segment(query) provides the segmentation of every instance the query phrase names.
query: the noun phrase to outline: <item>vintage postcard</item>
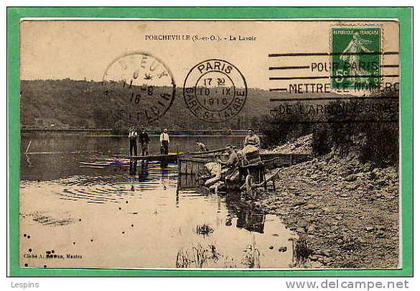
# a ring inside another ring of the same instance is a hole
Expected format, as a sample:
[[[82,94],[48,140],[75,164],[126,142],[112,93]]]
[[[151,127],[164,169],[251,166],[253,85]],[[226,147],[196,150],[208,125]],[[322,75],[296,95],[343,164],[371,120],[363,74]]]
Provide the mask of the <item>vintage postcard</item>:
[[[285,270],[400,269],[402,262],[401,158],[400,75],[400,23],[398,19],[338,19],[250,20],[44,19],[29,18],[20,20],[20,172],[19,195],[19,268],[63,269],[242,269]]]

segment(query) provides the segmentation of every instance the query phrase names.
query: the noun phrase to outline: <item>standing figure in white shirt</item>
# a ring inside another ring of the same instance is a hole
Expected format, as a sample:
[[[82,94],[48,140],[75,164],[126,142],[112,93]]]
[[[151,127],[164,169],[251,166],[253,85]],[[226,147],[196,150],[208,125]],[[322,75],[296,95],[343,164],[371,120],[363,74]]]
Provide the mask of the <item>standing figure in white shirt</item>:
[[[134,155],[137,156],[137,137],[138,135],[135,129],[133,128],[131,129],[129,129],[129,136],[128,134],[130,145],[130,156],[133,156],[133,152],[134,150]]]
[[[160,136],[161,150],[161,154],[163,154],[167,155],[169,151],[169,142],[170,144],[169,134],[167,133],[167,129],[164,129]]]

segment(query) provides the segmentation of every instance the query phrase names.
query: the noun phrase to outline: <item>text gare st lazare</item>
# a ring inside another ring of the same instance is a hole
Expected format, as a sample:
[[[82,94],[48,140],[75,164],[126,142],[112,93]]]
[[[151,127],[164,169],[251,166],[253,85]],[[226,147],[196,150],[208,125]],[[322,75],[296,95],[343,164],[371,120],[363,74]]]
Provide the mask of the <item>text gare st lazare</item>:
[[[229,35],[207,34],[201,34],[203,35],[197,34],[146,34],[144,38],[147,41],[202,41],[206,42],[207,41],[212,42],[225,41],[229,42],[244,41],[256,41],[258,37],[251,35],[240,35],[242,34],[234,35]]]

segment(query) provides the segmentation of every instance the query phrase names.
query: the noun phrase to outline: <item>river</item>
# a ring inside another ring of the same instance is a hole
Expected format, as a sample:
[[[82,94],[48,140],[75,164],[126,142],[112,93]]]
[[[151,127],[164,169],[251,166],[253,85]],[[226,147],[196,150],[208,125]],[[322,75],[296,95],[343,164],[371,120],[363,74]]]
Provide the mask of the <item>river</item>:
[[[130,177],[127,167],[119,166],[92,168],[81,167],[79,162],[128,154],[127,138],[68,136],[33,136],[23,136],[21,144],[20,240],[21,265],[27,267],[58,268],[206,268],[289,268],[293,260],[292,232],[286,229],[278,217],[263,213],[251,203],[242,200],[237,192],[221,195],[198,192],[194,186],[194,178],[190,176],[178,177],[176,164],[170,164],[164,168],[157,162],[152,162],[143,167],[138,167],[138,174]],[[211,149],[223,147],[227,144],[240,145],[243,138],[232,136],[224,137],[172,137],[170,151],[194,151],[197,138]],[[150,153],[159,153],[158,137],[152,137]],[[177,184],[183,179],[183,189]]]

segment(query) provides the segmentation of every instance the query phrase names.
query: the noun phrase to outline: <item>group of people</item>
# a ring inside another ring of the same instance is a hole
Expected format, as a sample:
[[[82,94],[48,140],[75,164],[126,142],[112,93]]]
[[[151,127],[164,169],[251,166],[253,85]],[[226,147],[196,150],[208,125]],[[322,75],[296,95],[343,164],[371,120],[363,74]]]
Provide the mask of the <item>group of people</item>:
[[[233,169],[237,168],[237,167],[241,162],[241,160],[245,159],[245,156],[250,153],[255,152],[259,155],[260,146],[261,146],[260,138],[256,135],[252,129],[249,129],[247,135],[244,140],[244,146],[241,150],[237,150],[231,145],[226,146],[226,152],[228,157],[229,158],[225,161],[218,159],[221,164]]]
[[[141,155],[145,156],[149,154],[149,150],[150,138],[148,134],[143,127],[138,135],[137,131],[133,128],[130,128],[128,137],[129,139],[130,156],[137,156],[137,143],[140,145]],[[169,135],[167,129],[163,129],[160,135],[161,153],[167,155],[169,152],[169,146],[170,140]]]
[[[260,147],[261,145],[260,138],[250,129],[244,140],[243,148],[237,149],[231,145],[226,146],[224,153],[225,154],[221,156],[214,162],[205,163],[205,167],[209,175],[206,179],[204,185],[217,192],[217,189],[223,185],[225,181],[233,182],[241,180],[241,174],[243,177],[243,170],[241,173],[241,167],[253,165],[257,165],[261,163],[260,152]]]
[[[137,131],[133,128],[130,128],[128,138],[130,143],[130,156],[137,156],[137,144],[140,144],[141,155],[144,156],[149,154],[149,150],[150,138],[148,134],[143,127],[138,135]],[[162,130],[159,140],[161,148],[160,149],[160,153],[163,155],[168,155],[169,151],[170,137],[166,128]],[[247,135],[244,140],[244,147],[251,146],[255,147],[259,149],[261,145],[260,138],[256,135],[252,129],[249,129]],[[196,143],[198,150],[204,152],[209,150],[207,146],[203,143],[196,139]],[[234,159],[235,151],[231,146],[227,146],[227,152],[232,155],[232,159]]]

